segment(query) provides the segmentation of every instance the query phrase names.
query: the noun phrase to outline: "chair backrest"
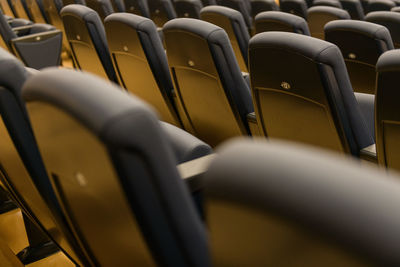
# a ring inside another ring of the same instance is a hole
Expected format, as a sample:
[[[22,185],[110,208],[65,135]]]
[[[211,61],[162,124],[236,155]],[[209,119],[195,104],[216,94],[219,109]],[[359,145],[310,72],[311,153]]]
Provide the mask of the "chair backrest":
[[[229,38],[236,57],[237,61],[242,72],[248,72],[247,64],[248,60],[248,42],[250,38],[246,25],[240,12],[236,10],[227,7],[217,6],[209,6],[202,9],[200,15],[201,19],[223,28],[227,34]]]
[[[392,10],[389,11],[396,12],[400,12],[400,7],[397,6],[390,9]]]
[[[324,27],[328,22],[336,20],[350,20],[351,18],[348,12],[344,10],[337,8],[325,6],[318,6],[308,9],[308,23],[310,31],[312,37],[318,38],[324,40],[325,36],[324,35]]]
[[[343,9],[347,11],[353,20],[364,20],[364,11],[361,3],[360,0],[340,0],[340,2],[342,6]]]
[[[273,138],[280,138],[314,145],[355,155],[359,155],[359,150],[374,143],[357,103],[348,77],[345,64],[339,49],[335,45],[318,39],[303,35],[284,32],[268,32],[258,34],[250,40],[249,49],[249,62],[252,91],[258,123],[265,136]]]
[[[275,0],[251,0],[251,15],[253,19],[254,21],[254,19],[259,13],[269,11],[279,11],[280,9]]]
[[[226,32],[220,27],[204,21],[192,19],[177,19],[167,23],[163,29],[165,40],[168,60],[177,95],[190,124],[186,129],[191,128],[196,136],[213,146],[233,136],[249,134],[249,130],[246,117],[253,109],[250,91],[241,73]]]
[[[375,94],[375,84],[376,78],[375,65],[380,55],[386,51],[393,49],[393,43],[391,39],[389,31],[384,26],[364,21],[335,21],[328,23],[325,27],[325,39],[329,42],[336,44],[340,49],[345,60],[347,68],[354,91],[364,93]]]
[[[307,20],[307,8],[308,10],[307,4],[305,0],[280,0],[280,10],[284,12],[288,13],[302,17],[306,20]]]
[[[148,2],[150,17],[158,27],[162,27],[166,22],[173,19],[177,17],[175,10],[172,3],[172,0],[149,0]]]
[[[338,8],[342,9],[342,5],[340,1],[338,0],[314,0],[313,2],[313,6],[329,6]]]
[[[393,43],[395,49],[396,49],[400,48],[400,13],[396,12],[386,11],[377,11],[375,12],[370,12],[365,18],[366,21],[384,26],[389,30]]]
[[[207,6],[212,5],[216,5],[216,3],[217,5],[216,0],[201,0],[204,7]]]
[[[104,19],[109,15],[113,13],[114,13],[114,9],[110,1],[111,0],[86,0],[86,6],[97,12],[97,13],[101,19],[102,22],[104,22]]]
[[[217,0],[217,4],[221,6],[224,6],[239,11],[242,15],[247,27],[250,29],[252,26],[252,22],[251,11],[248,5],[248,0]]]
[[[367,6],[367,13],[375,11],[389,11],[394,7],[397,5],[392,1],[390,0],[369,0]]]
[[[32,20],[37,23],[50,23],[50,20],[47,18],[44,6],[42,0],[26,0],[27,8],[29,11],[32,17]]]
[[[263,12],[257,15],[255,19],[255,32],[258,33],[270,31],[277,31],[292,32],[300,34],[309,35],[310,34],[307,22],[302,17],[298,16],[288,13],[273,11],[269,11],[267,12]]]
[[[117,78],[113,66],[111,58],[109,54],[105,31],[103,24],[97,12],[85,6],[79,5],[70,5],[63,8],[60,13],[63,21],[67,37],[77,68],[93,73],[101,77],[117,82]]]
[[[62,70],[53,68],[36,75],[25,83],[23,90],[23,94],[36,139],[45,164],[69,223],[97,266],[150,266],[156,263],[160,266],[210,266],[205,228],[194,206],[187,189],[177,170],[174,155],[160,126],[160,122],[149,107],[137,98],[127,94],[114,85],[92,75],[70,70]]]
[[[162,120],[179,126],[181,124],[179,119],[174,101],[172,80],[170,74],[166,55],[155,25],[150,19],[131,14],[123,14],[117,13],[109,16],[105,21],[105,25],[110,53],[116,70],[120,85],[153,106],[159,113]]]
[[[0,148],[2,152],[0,156],[1,173],[0,178],[1,181],[18,201],[22,210],[30,218],[70,257],[78,264],[88,264],[84,255],[79,245],[73,237],[72,233],[66,223],[53,191],[36,144],[26,112],[25,105],[22,100],[21,93],[22,86],[29,76],[22,63],[4,50],[0,49],[0,112],[1,116],[0,123]]]
[[[6,18],[1,9],[0,10],[0,32],[1,38],[3,43],[0,45],[4,48],[8,48],[10,52],[14,52],[13,51],[11,43],[11,40],[17,37],[16,33],[13,31]]]
[[[177,17],[194,18],[199,19],[200,17],[200,11],[203,7],[203,3],[199,0],[174,0],[174,5],[177,16]]]
[[[114,11],[117,12],[126,12],[125,3],[124,5],[124,0],[110,0],[111,3]]]
[[[212,163],[205,177],[207,222],[213,259],[215,266],[385,266],[398,266],[400,262],[398,251],[400,244],[399,232],[400,214],[397,207],[400,203],[400,177],[369,166],[360,166],[358,161],[291,143],[241,140],[225,146],[219,150],[218,157]]]
[[[398,151],[400,148],[398,140],[398,133],[400,132],[399,125],[400,120],[398,104],[399,93],[397,89],[397,82],[400,71],[400,55],[398,50],[391,50],[381,55],[376,65],[377,69],[377,84],[375,100],[375,113],[376,149],[378,161],[381,165],[398,170],[400,170],[400,160]]]
[[[124,4],[126,9],[126,12],[138,15],[149,18],[150,16],[148,4],[148,1],[146,0],[124,0]]]

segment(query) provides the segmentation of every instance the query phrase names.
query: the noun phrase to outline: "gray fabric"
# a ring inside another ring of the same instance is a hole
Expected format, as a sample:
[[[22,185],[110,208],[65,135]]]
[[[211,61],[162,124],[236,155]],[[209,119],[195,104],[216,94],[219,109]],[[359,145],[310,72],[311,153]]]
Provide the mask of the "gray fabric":
[[[280,3],[280,7],[281,11],[289,13],[303,17],[305,19],[307,19],[307,8],[308,8],[307,4],[305,0],[281,0]]]
[[[338,20],[341,19],[349,19],[351,18],[347,11],[338,8],[327,6],[315,6],[310,8],[309,8],[307,12],[308,12],[308,17],[312,16],[315,14],[326,14],[331,16],[335,16]]]
[[[400,55],[397,50],[391,50],[382,54],[379,59],[376,65],[376,69],[378,73],[381,72],[396,71],[400,71],[400,63],[399,65],[400,59]]]
[[[360,256],[374,266],[400,266],[400,256],[398,250],[400,243],[400,212],[398,208],[400,204],[400,176],[369,166],[360,166],[359,162],[350,158],[343,158],[325,151],[292,143],[239,140],[235,140],[218,149],[218,156],[211,164],[205,178],[206,196],[228,202],[246,209],[256,210],[273,217],[277,216],[298,226],[312,234],[322,237],[325,242],[334,243],[348,252]],[[261,235],[260,240],[270,241]],[[213,229],[210,230],[212,240]]]
[[[342,7],[341,3],[337,0],[314,0],[313,2],[313,6],[329,6],[339,8],[341,9]]]
[[[396,12],[386,11],[378,11],[374,12],[369,12],[365,18],[366,21],[384,26],[388,29],[391,35],[393,41],[397,48],[400,46],[400,13]]]
[[[293,32],[306,35],[310,35],[310,31],[309,30],[308,25],[304,18],[288,13],[281,12],[275,11],[266,11],[268,12],[263,12],[258,14],[255,18],[255,24],[257,29],[257,24],[260,23],[264,22],[264,21],[272,23],[275,21],[278,23],[286,25],[289,27],[293,28]]]
[[[368,127],[370,133],[374,140],[375,140],[375,115],[374,111],[375,105],[375,95],[370,94],[358,93],[356,92],[354,93],[362,114]]]
[[[23,97],[28,102],[38,101],[50,104],[62,110],[74,118],[100,139],[107,147],[122,184],[125,184],[124,192],[136,193],[135,198],[126,194],[125,198],[129,201],[133,199],[140,199],[131,206],[141,205],[139,209],[135,209],[137,217],[146,233],[145,237],[156,255],[156,259],[159,264],[169,266],[175,262],[184,262],[189,266],[210,266],[205,228],[196,212],[184,183],[179,176],[173,153],[154,113],[150,107],[135,97],[126,93],[118,87],[90,74],[68,70],[63,70],[52,68],[33,76],[23,87]],[[145,173],[140,168],[138,174],[134,166],[143,166],[147,169]],[[145,188],[146,192],[132,188],[133,185]],[[178,254],[162,254],[170,249]],[[162,203],[162,205],[154,205],[150,203]],[[167,240],[161,237],[172,237]],[[164,223],[160,223],[158,219],[162,219]]]
[[[389,11],[396,12],[400,12],[400,7],[397,6],[390,9],[392,10]]]
[[[211,147],[197,138],[183,130],[172,125],[164,122],[160,122],[169,144],[170,144],[173,151],[178,164],[180,164],[212,153]]]
[[[251,16],[249,2],[246,2],[249,0],[217,0],[217,4],[221,6],[223,6],[234,9],[238,11],[242,14],[244,20],[248,28],[251,28],[252,24],[252,18]]]
[[[350,124],[351,130],[359,149],[366,147],[374,143],[374,141],[362,116],[361,110],[358,106],[349,78],[342,54],[337,46],[328,42],[303,35],[281,32],[267,32],[265,33],[261,33],[253,37],[250,41],[249,47],[252,49],[260,47],[275,47],[298,53],[307,57],[318,63],[324,64],[331,67],[334,73],[336,81],[338,85],[346,113],[347,118]]]
[[[367,9],[367,13],[375,11],[389,11],[394,7],[396,6],[394,2],[390,0],[369,0],[368,2]]]
[[[348,11],[352,19],[359,20],[363,20],[364,18],[364,11],[361,4],[360,0],[340,0],[340,2],[344,10]]]
[[[188,13],[188,14],[192,13],[196,15],[192,18],[199,18],[201,9],[203,8],[203,5],[201,1],[199,0],[175,0],[173,3],[178,17],[185,17],[184,14],[184,13]]]
[[[279,11],[280,9],[275,0],[252,0],[250,1],[251,7],[251,13],[253,18],[257,15],[262,12],[269,11]]]

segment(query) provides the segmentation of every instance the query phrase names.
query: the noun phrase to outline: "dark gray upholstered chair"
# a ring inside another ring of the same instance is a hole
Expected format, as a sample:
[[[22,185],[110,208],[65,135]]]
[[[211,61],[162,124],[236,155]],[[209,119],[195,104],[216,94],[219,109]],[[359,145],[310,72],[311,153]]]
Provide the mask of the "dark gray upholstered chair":
[[[45,10],[44,3],[43,5],[43,0],[24,0],[26,1],[27,9],[28,9],[33,21],[36,23],[50,23],[50,21],[47,16]]]
[[[336,20],[350,20],[351,18],[348,12],[344,10],[337,8],[325,6],[318,6],[312,7],[308,10],[308,23],[310,31],[312,37],[318,38],[324,40],[324,27],[328,22]]]
[[[212,163],[205,177],[207,221],[213,258],[215,266],[400,266],[400,256],[398,252],[400,245],[400,212],[397,208],[400,204],[400,176],[367,166],[360,166],[358,161],[291,143],[258,141],[254,142],[241,140],[227,144],[219,149],[218,156]]]
[[[173,1],[177,17],[194,18],[199,19],[200,17],[200,11],[203,7],[201,0],[175,0]]]
[[[9,23],[0,11],[0,33],[2,40],[8,49],[23,61],[26,66],[37,69],[52,66],[58,66],[60,63],[62,43],[62,33],[53,26],[46,24],[35,24],[12,28]]]
[[[229,38],[236,57],[237,61],[242,72],[248,72],[247,65],[248,51],[248,43],[250,36],[245,23],[243,17],[239,11],[227,7],[217,6],[209,6],[202,9],[200,15],[201,19],[223,28],[226,32]]]
[[[251,5],[251,15],[253,19],[254,21],[254,19],[259,13],[269,11],[279,11],[280,9],[275,0],[252,0],[250,1]]]
[[[249,0],[217,0],[217,4],[220,6],[224,6],[239,11],[242,15],[248,29],[251,29],[252,25],[251,7],[249,3]]]
[[[99,76],[117,83],[118,81],[108,49],[105,31],[102,21],[97,13],[93,10],[85,6],[79,5],[70,5],[63,8],[60,13],[63,20],[64,26],[75,64],[78,69],[84,70],[95,74]]]
[[[124,4],[126,9],[126,12],[138,15],[149,18],[150,16],[148,4],[148,1],[146,0],[124,0]]]
[[[362,21],[335,21],[328,23],[325,27],[325,39],[329,42],[336,44],[340,49],[345,60],[347,68],[354,91],[364,93],[375,94],[375,84],[376,78],[375,65],[380,55],[386,51],[393,49],[393,43],[389,31],[385,27],[380,25]]]
[[[177,17],[175,10],[172,3],[172,0],[149,0],[148,2],[150,17],[158,27],[162,27],[166,22],[173,19]]]
[[[375,109],[376,123],[376,149],[378,161],[381,165],[398,170],[400,170],[400,159],[398,151],[399,147],[399,140],[398,138],[400,117],[398,101],[399,93],[397,89],[397,83],[400,72],[400,55],[398,49],[386,52],[380,56],[376,65],[377,69],[376,107]]]
[[[257,15],[255,19],[255,27],[256,33],[259,33],[269,31],[277,31],[292,32],[300,34],[309,35],[310,34],[307,22],[302,17],[287,13],[274,11],[269,11],[267,12],[263,12]]]
[[[150,19],[131,14],[124,14],[119,13],[110,15],[106,20],[105,25],[110,53],[115,69],[119,70],[117,73],[120,85],[153,106],[158,111],[161,119],[174,125],[181,126],[181,122],[176,109],[174,98],[174,90],[166,56],[163,45],[158,35],[156,26]]]
[[[114,11],[117,12],[126,12],[124,1],[125,0],[109,0],[111,3]]]
[[[113,13],[114,13],[114,9],[110,0],[86,0],[86,6],[97,12],[102,21],[109,15]]]
[[[163,29],[165,40],[168,60],[179,101],[183,108],[184,112],[181,116],[185,127],[201,139],[213,146],[233,136],[250,134],[246,116],[253,111],[252,101],[249,88],[241,73],[228,37],[223,29],[210,23],[199,20],[182,18],[168,22]]]
[[[400,12],[400,7],[396,6],[397,7],[393,7],[390,11],[395,12]]]
[[[338,8],[342,9],[342,6],[340,1],[338,0],[314,0],[313,2],[313,6],[329,6]]]
[[[370,12],[365,18],[366,21],[384,26],[389,30],[394,46],[395,50],[396,49],[400,48],[400,13],[396,12],[386,11],[377,11],[375,12]]]
[[[156,263],[160,266],[210,266],[205,228],[192,202],[189,192],[176,167],[178,162],[160,123],[151,108],[137,98],[126,93],[115,86],[95,76],[70,70],[50,69],[31,78],[25,83],[22,94],[27,104],[27,108],[35,136],[46,167],[58,193],[60,204],[66,208],[64,213],[72,228],[76,230],[76,236],[89,254],[92,264],[100,266],[148,266]]]
[[[340,2],[342,6],[343,9],[347,11],[353,20],[364,20],[364,11],[361,4],[360,0],[340,0]]]
[[[375,11],[389,11],[394,7],[397,5],[392,1],[390,0],[370,0],[368,1],[367,10],[366,14],[367,13]]]
[[[2,152],[0,156],[1,172],[0,179],[2,183],[14,197],[25,215],[54,242],[60,246],[66,255],[72,258],[76,263],[81,264],[86,262],[79,260],[85,258],[80,253],[79,245],[74,240],[69,229],[65,224],[55,194],[51,187],[34,138],[26,112],[25,105],[21,97],[21,92],[22,86],[31,75],[16,58],[4,50],[0,49],[0,112],[1,116],[0,123],[0,148]]]
[[[257,119],[263,133],[270,138],[280,138],[314,145],[358,156],[361,149],[372,145],[374,141],[355,98],[341,53],[337,46],[322,40],[303,35],[284,32],[267,32],[258,34],[250,40],[249,49],[249,64],[251,76],[251,83]]]
[[[307,11],[308,7],[306,1],[304,0],[280,0],[280,9],[281,11],[302,17],[306,20],[307,20]]]

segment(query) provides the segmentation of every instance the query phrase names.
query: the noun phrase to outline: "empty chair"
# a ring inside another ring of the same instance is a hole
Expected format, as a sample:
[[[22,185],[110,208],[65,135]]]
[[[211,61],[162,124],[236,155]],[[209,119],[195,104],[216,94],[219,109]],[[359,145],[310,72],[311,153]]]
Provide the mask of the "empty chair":
[[[253,19],[254,19],[256,15],[262,12],[269,11],[278,11],[280,10],[279,7],[275,1],[276,0],[252,0],[250,1],[251,5],[251,15]]]
[[[308,8],[307,4],[305,0],[281,0],[280,3],[280,9],[281,11],[302,17],[307,20],[307,8]]]
[[[399,232],[400,214],[397,208],[400,203],[400,177],[369,166],[360,166],[359,162],[347,158],[343,159],[334,154],[291,143],[236,141],[222,147],[205,176],[207,223],[214,266],[398,266],[400,262],[398,251],[400,244]]]
[[[196,18],[199,19],[200,17],[200,11],[203,7],[202,2],[199,0],[174,0],[174,5],[177,16],[178,17],[192,18]]]
[[[224,29],[228,35],[230,41],[238,63],[240,68],[242,72],[248,72],[247,65],[248,51],[248,42],[250,38],[249,34],[247,30],[246,25],[240,12],[230,8],[218,6],[210,6],[202,9],[200,15],[201,19],[205,21],[209,22],[220,27]]]
[[[242,15],[247,27],[250,29],[252,26],[252,21],[251,12],[248,0],[217,0],[217,4],[221,6],[223,6],[234,9],[240,12]]]
[[[90,252],[91,266],[151,266],[156,264],[160,266],[210,266],[205,228],[193,204],[187,189],[176,168],[177,161],[173,151],[157,118],[149,107],[137,98],[127,94],[117,87],[94,76],[70,70],[61,70],[54,69],[45,71],[28,80],[24,86],[22,95],[27,103],[27,109],[43,160],[53,182],[61,205],[66,208],[64,214],[77,237],[84,245],[85,250]]]
[[[179,119],[174,101],[174,90],[170,74],[167,60],[162,43],[158,35],[156,25],[149,19],[131,14],[112,14],[106,19],[105,24],[110,54],[114,64],[115,68],[119,70],[117,74],[118,76],[120,85],[156,108],[160,115],[162,120],[179,126],[181,123]]]
[[[58,66],[60,63],[62,43],[62,33],[53,26],[46,24],[39,24],[27,25],[20,28],[11,28],[8,22],[0,11],[0,35],[10,52],[12,52],[22,60],[26,66],[37,69],[52,66]]]
[[[149,11],[150,17],[158,27],[162,27],[166,22],[173,19],[177,17],[176,13],[171,0],[150,0],[148,1]]]
[[[184,128],[189,129],[198,137],[213,146],[233,136],[250,134],[246,116],[253,111],[252,101],[249,88],[241,73],[228,37],[223,29],[215,25],[200,20],[190,19],[177,19],[167,23],[164,27],[163,31],[165,39],[168,60],[179,102],[183,106],[184,114],[180,114],[183,121],[185,115],[188,120]]]
[[[314,0],[313,2],[313,6],[329,6],[339,8],[341,9],[342,7],[341,2],[338,0]]]
[[[336,44],[340,49],[345,60],[347,69],[354,91],[363,93],[374,94],[375,92],[375,82],[376,78],[375,65],[380,55],[386,51],[393,49],[393,43],[388,30],[383,26],[367,22],[359,21],[335,21],[328,23],[325,27],[325,39],[329,42]]]
[[[251,82],[256,113],[259,125],[266,136],[310,144],[358,156],[362,149],[374,143],[371,133],[359,108],[347,75],[345,63],[337,46],[321,40],[298,34],[283,32],[265,32],[255,36],[250,40],[249,49],[249,62]]]
[[[376,65],[377,75],[376,102],[375,112],[376,124],[376,149],[378,161],[380,164],[386,167],[395,169],[399,172],[400,168],[400,160],[398,150],[400,148],[398,136],[399,130],[399,123],[400,119],[399,114],[398,101],[399,93],[397,89],[398,79],[400,72],[400,55],[398,49],[386,52],[380,56]]]
[[[348,12],[351,17],[351,19],[358,20],[364,20],[364,11],[361,3],[360,0],[340,0],[340,2],[342,6],[342,8]]]
[[[97,13],[103,22],[106,17],[114,12],[114,9],[110,1],[108,0],[86,0],[86,6],[97,12]]]
[[[390,0],[369,0],[367,6],[367,13],[375,11],[389,11],[394,7],[397,5],[392,1]]]
[[[126,12],[142,16],[149,18],[150,16],[148,5],[148,1],[146,0],[125,0],[124,3],[126,10]]]
[[[287,13],[271,11],[267,12],[263,12],[257,15],[255,19],[255,25],[256,33],[259,33],[269,31],[277,31],[292,32],[300,34],[309,35],[310,34],[307,22],[302,17]]]
[[[350,20],[351,18],[348,12],[344,10],[337,8],[325,6],[318,6],[308,9],[308,23],[311,35],[312,36],[320,39],[324,39],[324,27],[328,22],[336,20]]]
[[[384,26],[389,30],[394,46],[396,49],[400,48],[400,13],[396,12],[384,11],[375,11],[377,12],[372,12],[368,14],[365,18],[366,21]]]
[[[63,8],[60,14],[62,18],[71,51],[77,68],[88,71],[106,79],[116,82],[118,82],[111,59],[109,54],[105,31],[103,24],[98,14],[93,10],[85,6],[79,5],[70,5]]]

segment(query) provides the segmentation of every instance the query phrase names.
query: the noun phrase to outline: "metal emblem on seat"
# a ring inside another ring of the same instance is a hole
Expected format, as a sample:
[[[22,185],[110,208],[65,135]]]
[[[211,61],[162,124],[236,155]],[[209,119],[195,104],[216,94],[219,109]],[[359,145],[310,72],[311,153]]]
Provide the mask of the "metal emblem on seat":
[[[81,39],[80,35],[78,35],[76,36],[77,40],[81,40]]]
[[[38,35],[35,39],[36,41],[40,41],[41,39],[40,35],[39,37]]]
[[[356,57],[357,56],[353,53],[349,53],[348,56],[350,59],[355,59]]]
[[[159,14],[160,12],[159,8],[158,10],[157,8],[155,11],[156,14]]]
[[[287,90],[291,89],[291,85],[288,83],[283,81],[280,85],[283,89]]]
[[[130,9],[132,11],[136,8],[134,6],[130,6],[129,10]]]
[[[75,176],[76,180],[81,187],[82,185],[82,187],[87,185],[87,181],[85,177],[81,172],[77,172],[76,174],[75,172]]]
[[[126,53],[128,51],[128,47],[127,46],[123,46],[123,49]]]
[[[194,61],[190,60],[188,61],[188,65],[192,67],[195,66],[195,65]]]

